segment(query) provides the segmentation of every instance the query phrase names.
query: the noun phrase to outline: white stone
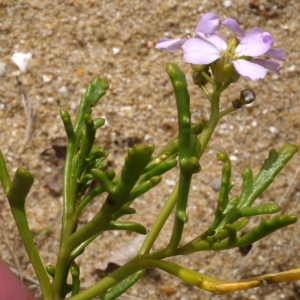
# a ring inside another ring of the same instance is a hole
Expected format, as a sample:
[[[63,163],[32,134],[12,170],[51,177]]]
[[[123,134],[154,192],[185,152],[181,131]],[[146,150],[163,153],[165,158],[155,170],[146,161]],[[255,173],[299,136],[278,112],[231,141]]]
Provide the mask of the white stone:
[[[252,127],[256,127],[257,125],[257,121],[255,120],[253,120],[251,124]]]
[[[51,81],[53,79],[51,77],[46,75],[42,75],[42,78],[45,83],[47,83]]]
[[[45,170],[46,173],[51,173],[52,172],[52,168],[50,167],[46,167]]]
[[[237,161],[238,160],[237,156],[231,155],[229,156],[231,157],[229,157],[231,161]]]
[[[118,54],[120,52],[120,48],[114,47],[113,46],[112,50],[114,54]]]
[[[278,133],[278,129],[276,127],[272,126],[270,126],[269,129],[270,132],[276,134],[274,133]]]
[[[19,69],[22,72],[26,72],[29,61],[32,59],[32,53],[25,53],[17,52],[16,54],[15,52],[11,58],[12,60]]]
[[[146,134],[144,137],[145,142],[146,141],[148,141],[153,138],[152,137],[150,134]]]
[[[291,65],[288,69],[289,72],[294,72],[296,70],[296,66],[295,65]]]
[[[232,3],[231,0],[227,0],[223,1],[223,5],[226,9],[227,8],[231,7]]]
[[[66,86],[62,86],[59,90],[59,94],[60,93],[62,97],[67,97],[68,95],[68,88]]]

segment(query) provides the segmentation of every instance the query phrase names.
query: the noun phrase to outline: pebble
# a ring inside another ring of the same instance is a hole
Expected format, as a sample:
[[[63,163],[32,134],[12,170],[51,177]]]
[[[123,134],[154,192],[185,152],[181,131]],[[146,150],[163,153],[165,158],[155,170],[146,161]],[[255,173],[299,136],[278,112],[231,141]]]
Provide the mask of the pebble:
[[[227,8],[231,7],[232,3],[230,0],[227,0],[223,1],[223,5],[226,9]]]
[[[219,191],[221,186],[221,177],[216,177],[212,182],[210,185],[211,188],[215,191]]]
[[[237,161],[238,160],[237,156],[231,155],[229,156],[231,157],[229,157],[231,161]]]
[[[52,79],[52,77],[47,75],[42,75],[43,82],[47,83],[51,81]]]
[[[288,71],[290,72],[294,72],[296,70],[296,66],[294,65],[292,65],[288,67]]]
[[[65,98],[66,97],[68,96],[68,88],[66,86],[62,86],[59,90],[60,95]]]
[[[116,47],[113,47],[112,50],[114,54],[118,54],[120,51],[120,49]]]
[[[26,53],[16,52],[16,54],[15,52],[11,58],[12,60],[19,69],[22,72],[26,72],[29,61],[32,59],[32,53]]]
[[[278,129],[276,127],[272,126],[270,126],[269,129],[270,132],[273,133],[278,133]]]

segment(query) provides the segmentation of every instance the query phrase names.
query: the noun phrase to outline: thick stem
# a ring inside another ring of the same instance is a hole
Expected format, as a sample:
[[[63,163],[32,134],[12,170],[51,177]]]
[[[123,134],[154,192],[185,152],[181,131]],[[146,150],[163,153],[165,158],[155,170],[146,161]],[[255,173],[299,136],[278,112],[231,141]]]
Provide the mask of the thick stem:
[[[31,262],[33,266],[37,276],[40,283],[40,287],[45,300],[52,300],[52,291],[50,283],[44,267],[32,238],[28,224],[24,207],[17,207],[11,206],[11,210],[15,220],[21,237],[28,255]]]
[[[85,290],[77,295],[71,297],[70,300],[85,300],[92,299],[105,292],[109,289],[128,277],[133,274],[143,269],[145,269],[144,268],[141,263],[140,257],[138,256],[137,256],[127,263],[115,271],[110,274],[91,287]]]
[[[139,251],[139,254],[144,254],[150,252],[150,250],[154,243],[157,237],[164,225],[176,204],[177,203],[178,195],[178,183],[174,188],[168,199],[164,205],[157,218],[155,221],[146,237],[146,238]]]

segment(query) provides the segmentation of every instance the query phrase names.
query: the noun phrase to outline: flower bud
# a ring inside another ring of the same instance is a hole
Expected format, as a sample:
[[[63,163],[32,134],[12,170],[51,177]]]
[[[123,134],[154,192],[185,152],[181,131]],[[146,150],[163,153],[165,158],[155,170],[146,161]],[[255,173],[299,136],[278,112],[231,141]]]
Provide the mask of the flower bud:
[[[204,71],[208,71],[208,66],[206,65],[199,65],[191,64],[192,69],[195,71],[200,73],[200,72]]]
[[[196,85],[200,87],[201,86],[205,85],[207,82],[207,80],[203,77],[201,73],[204,71],[208,75],[210,76],[210,72],[208,72],[208,66],[206,66],[192,65],[193,71],[194,69],[193,76],[193,81]],[[193,68],[193,66],[205,67],[198,71]]]
[[[234,76],[236,72],[230,58],[228,59],[225,54],[225,57],[223,57],[217,60],[214,74],[215,80],[217,80],[219,82],[226,82],[230,80],[230,78]]]
[[[253,90],[249,89],[245,89],[247,90],[242,90],[240,94],[240,100],[243,100],[245,104],[249,104],[253,102],[255,100],[256,96]]]
[[[239,99],[232,101],[232,105],[236,108],[240,108],[244,105],[252,103],[255,100],[256,96],[253,90],[249,89],[245,89],[247,90],[241,90]]]

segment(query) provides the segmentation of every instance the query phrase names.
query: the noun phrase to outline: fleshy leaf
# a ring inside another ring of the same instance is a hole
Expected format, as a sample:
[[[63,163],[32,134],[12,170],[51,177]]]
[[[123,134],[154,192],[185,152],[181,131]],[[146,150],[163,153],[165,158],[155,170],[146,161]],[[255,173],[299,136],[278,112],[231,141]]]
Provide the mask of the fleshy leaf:
[[[78,114],[74,128],[74,130],[77,134],[80,130],[80,129],[84,124],[84,117],[85,113],[90,115],[92,111],[92,107],[94,107],[103,95],[105,95],[106,91],[109,87],[107,80],[102,78],[96,77],[92,82],[88,84],[85,95],[81,98],[80,106],[78,110]]]
[[[238,204],[238,208],[249,206],[251,206],[257,197],[271,184],[278,173],[282,170],[284,166],[293,156],[297,150],[296,146],[291,144],[284,144],[278,152],[274,149],[270,150],[269,156],[265,161],[260,171],[253,181],[254,182],[250,181],[250,176],[242,179],[244,180],[243,189],[241,195],[240,203]],[[245,187],[245,179],[247,183]]]

